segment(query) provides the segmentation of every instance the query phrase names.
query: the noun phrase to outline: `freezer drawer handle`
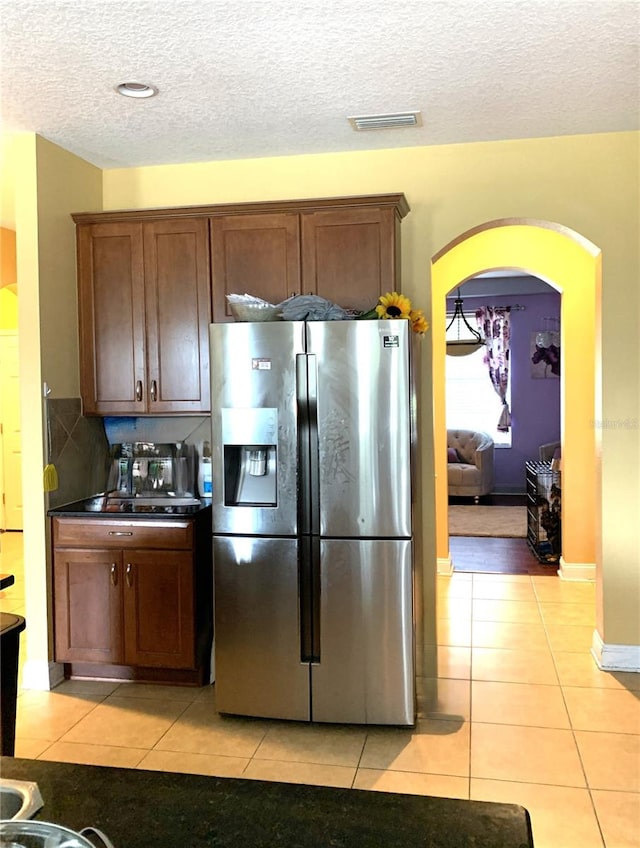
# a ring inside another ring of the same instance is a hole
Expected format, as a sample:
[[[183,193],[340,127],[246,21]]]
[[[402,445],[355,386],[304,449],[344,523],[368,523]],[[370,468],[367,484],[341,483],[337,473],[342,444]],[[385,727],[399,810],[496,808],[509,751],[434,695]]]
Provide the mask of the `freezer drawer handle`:
[[[133,536],[133,532],[131,531],[109,531],[109,535],[112,536]]]
[[[300,542],[299,579],[301,654],[301,661],[307,663],[320,663],[320,651],[320,542],[319,538],[304,537]]]

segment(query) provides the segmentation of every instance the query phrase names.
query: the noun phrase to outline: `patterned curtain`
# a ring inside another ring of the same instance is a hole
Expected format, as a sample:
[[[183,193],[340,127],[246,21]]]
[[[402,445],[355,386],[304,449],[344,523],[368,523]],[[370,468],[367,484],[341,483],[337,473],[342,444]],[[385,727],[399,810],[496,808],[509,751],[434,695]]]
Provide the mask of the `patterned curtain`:
[[[488,367],[491,382],[503,405],[497,428],[501,432],[508,432],[511,424],[511,416],[506,397],[509,377],[510,343],[510,307],[495,307],[487,306],[476,309],[476,321],[485,338],[485,349],[484,362]]]

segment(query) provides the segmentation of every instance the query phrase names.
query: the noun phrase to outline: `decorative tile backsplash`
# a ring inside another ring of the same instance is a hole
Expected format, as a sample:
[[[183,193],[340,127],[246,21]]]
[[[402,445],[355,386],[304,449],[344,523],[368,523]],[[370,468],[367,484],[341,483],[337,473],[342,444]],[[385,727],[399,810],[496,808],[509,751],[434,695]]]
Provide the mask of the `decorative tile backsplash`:
[[[47,460],[56,467],[59,488],[49,493],[49,507],[51,508],[80,499],[104,490],[109,466],[109,447],[102,419],[82,416],[80,398],[46,399],[46,417],[48,452]]]

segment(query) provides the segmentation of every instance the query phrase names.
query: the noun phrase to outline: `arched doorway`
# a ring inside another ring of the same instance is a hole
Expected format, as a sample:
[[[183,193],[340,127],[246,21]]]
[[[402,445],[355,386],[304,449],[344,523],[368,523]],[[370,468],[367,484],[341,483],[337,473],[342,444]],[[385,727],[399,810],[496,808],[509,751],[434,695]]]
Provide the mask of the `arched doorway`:
[[[597,345],[600,310],[601,255],[599,249],[576,233],[559,225],[526,219],[505,219],[487,223],[468,231],[441,250],[432,260],[433,412],[434,418],[436,537],[436,553],[439,571],[450,571],[448,526],[445,406],[445,297],[451,289],[478,274],[494,270],[517,270],[527,272],[545,281],[562,294],[561,433],[563,465],[563,551],[559,572],[565,579],[595,579],[596,520],[601,504],[596,503],[597,463],[594,420],[596,416],[596,386],[600,368],[600,352]]]

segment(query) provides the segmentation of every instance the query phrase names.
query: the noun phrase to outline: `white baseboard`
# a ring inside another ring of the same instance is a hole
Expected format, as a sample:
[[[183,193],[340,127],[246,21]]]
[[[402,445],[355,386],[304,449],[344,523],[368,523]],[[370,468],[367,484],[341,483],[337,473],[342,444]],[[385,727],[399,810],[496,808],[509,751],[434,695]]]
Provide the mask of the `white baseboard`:
[[[54,662],[35,660],[31,661],[27,660],[24,665],[22,679],[22,688],[43,691],[48,691],[54,688],[64,680],[64,668],[63,664]]]
[[[453,564],[452,559],[450,554],[445,558],[437,558],[437,574],[450,575],[453,571]]]
[[[640,673],[640,645],[605,644],[596,629],[593,635],[591,652],[599,668],[606,671],[623,671]]]
[[[567,563],[561,555],[559,565],[558,574],[562,580],[573,581],[595,581],[596,577],[596,568],[595,563]]]

